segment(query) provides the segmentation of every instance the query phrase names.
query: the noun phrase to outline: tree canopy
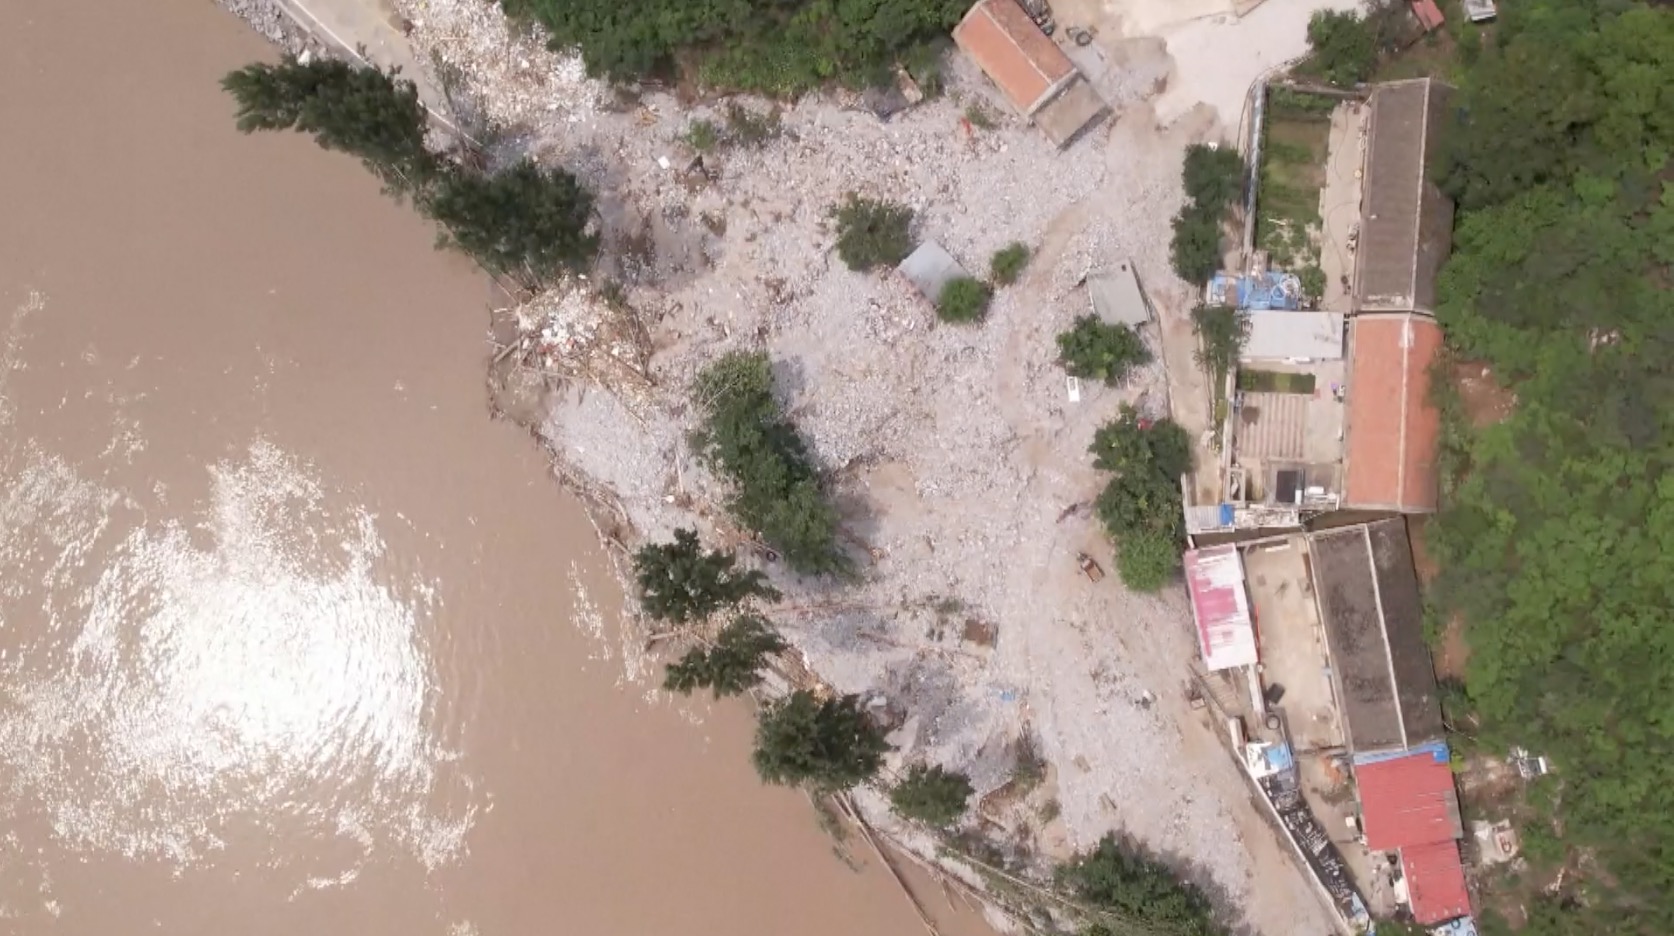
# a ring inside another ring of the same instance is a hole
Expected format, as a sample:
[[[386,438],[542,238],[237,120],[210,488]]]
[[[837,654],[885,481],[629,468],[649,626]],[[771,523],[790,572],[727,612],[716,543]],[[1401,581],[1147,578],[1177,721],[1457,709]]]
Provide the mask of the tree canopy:
[[[855,86],[883,82],[897,59],[922,59],[922,50],[935,46],[969,9],[966,0],[501,0],[509,15],[544,25],[554,48],[578,47],[591,74],[619,79],[673,76],[680,64],[702,81],[722,89],[792,95],[832,80]]]
[[[1180,551],[1184,538],[1180,477],[1192,469],[1191,441],[1183,428],[1171,420],[1145,420],[1132,406],[1123,405],[1118,417],[1097,430],[1090,450],[1097,468],[1114,473],[1095,502],[1095,511],[1119,550],[1117,572],[1131,589],[1153,592],[1167,583],[1180,566]]]
[[[655,620],[679,624],[706,618],[720,609],[733,607],[750,598],[777,600],[780,594],[768,584],[765,574],[757,570],[738,570],[736,557],[731,552],[703,550],[694,530],[676,529],[672,543],[646,545],[637,551],[633,560],[642,609]]]
[[[893,807],[902,816],[939,827],[951,825],[964,814],[967,801],[974,791],[969,779],[965,774],[947,770],[943,767],[914,764],[907,772],[904,778],[890,790],[890,799]]]
[[[1536,798],[1557,812],[1560,846],[1553,850],[1571,865],[1558,892],[1538,898],[1523,932],[1540,936],[1605,932],[1639,934],[1674,932],[1674,683],[1674,480],[1674,327],[1674,9],[1613,0],[1532,0],[1504,6],[1495,37],[1465,73],[1438,178],[1460,205],[1452,257],[1441,275],[1438,315],[1453,355],[1488,363],[1517,396],[1512,414],[1499,423],[1471,428],[1459,400],[1444,391],[1439,402],[1448,421],[1444,507],[1428,532],[1442,570],[1433,593],[1443,612],[1461,617],[1470,651],[1465,684],[1489,742],[1522,744],[1551,758],[1562,795]]]
[[[1153,358],[1140,336],[1130,326],[1104,322],[1092,315],[1084,315],[1077,318],[1070,329],[1058,335],[1059,363],[1070,376],[1101,381],[1111,386],[1117,386],[1134,367],[1148,363]]]
[[[759,715],[753,761],[764,782],[782,785],[801,785],[825,792],[851,788],[870,779],[878,771],[889,748],[882,731],[862,710],[857,696],[848,695],[820,700],[808,691],[798,690],[781,700],[767,704]]]
[[[288,55],[279,64],[255,63],[226,74],[221,85],[237,102],[236,124],[241,132],[292,130],[312,134],[322,148],[356,155],[393,190],[406,195],[423,188],[440,165],[425,146],[427,115],[413,82],[398,78],[398,71],[363,68],[335,59],[315,59],[305,64]]]
[[[766,353],[736,351],[723,356],[700,372],[692,392],[704,420],[693,436],[694,445],[705,461],[734,483],[727,509],[740,521],[758,532],[796,571],[811,574],[848,572],[851,564],[837,542],[837,513],[824,495],[814,464],[794,425],[784,417],[773,395],[772,367]]]
[[[598,236],[588,230],[594,205],[591,194],[569,173],[525,160],[492,176],[459,170],[447,171],[429,202],[429,213],[446,228],[447,239],[492,270],[510,275],[532,286],[551,279],[564,272],[583,270],[598,248]]]
[[[1171,262],[1177,274],[1189,283],[1203,283],[1220,267],[1222,261],[1221,242],[1222,227],[1232,203],[1242,194],[1245,180],[1245,166],[1236,150],[1228,147],[1214,147],[1204,144],[1192,144],[1186,148],[1182,168],[1182,179],[1188,200],[1172,221]]]
[[[721,630],[712,646],[694,648],[666,669],[664,688],[687,695],[699,688],[710,688],[716,698],[741,694],[762,682],[760,671],[768,656],[785,651],[789,646],[763,617],[744,613]]]
[[[1107,834],[1092,851],[1079,855],[1058,870],[1059,881],[1081,902],[1109,915],[1109,919],[1093,923],[1085,932],[1085,936],[1110,936],[1130,929],[1163,936],[1223,936],[1228,931],[1216,922],[1210,902],[1196,887],[1181,880],[1169,867],[1130,844]]]

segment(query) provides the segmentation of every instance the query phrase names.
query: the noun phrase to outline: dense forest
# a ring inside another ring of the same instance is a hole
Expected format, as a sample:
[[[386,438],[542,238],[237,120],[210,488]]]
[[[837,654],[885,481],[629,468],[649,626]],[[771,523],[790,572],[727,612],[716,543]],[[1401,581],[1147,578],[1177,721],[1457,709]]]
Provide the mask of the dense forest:
[[[1426,531],[1442,569],[1434,589],[1439,621],[1458,616],[1470,649],[1464,696],[1488,745],[1521,744],[1550,757],[1557,774],[1530,787],[1524,851],[1531,864],[1521,888],[1530,936],[1674,933],[1674,481],[1667,473],[1674,448],[1674,8],[1613,0],[1521,0],[1503,3],[1499,22],[1465,50],[1455,117],[1434,172],[1458,205],[1453,255],[1443,274],[1440,309],[1455,367],[1488,368],[1516,396],[1508,417],[1472,427],[1461,401],[1438,380],[1444,416],[1444,508]],[[1489,913],[1488,933],[1505,932],[1506,922]]]
[[[969,9],[970,0],[501,0],[509,16],[545,26],[555,47],[578,47],[591,74],[619,79],[690,77],[716,88],[792,95],[832,80],[857,87],[884,82],[899,59],[922,81],[933,80],[935,55],[949,43],[948,32]]]

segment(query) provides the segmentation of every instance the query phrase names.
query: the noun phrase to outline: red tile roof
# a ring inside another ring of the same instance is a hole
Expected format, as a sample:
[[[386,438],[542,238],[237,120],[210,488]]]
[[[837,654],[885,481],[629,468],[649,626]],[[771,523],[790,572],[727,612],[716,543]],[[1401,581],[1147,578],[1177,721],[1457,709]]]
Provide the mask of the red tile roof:
[[[1463,834],[1453,778],[1444,747],[1436,746],[1398,756],[1355,765],[1354,770],[1363,816],[1363,828],[1366,845],[1373,851],[1390,851],[1418,846],[1453,842]]]
[[[1401,855],[1403,874],[1408,888],[1409,902],[1415,921],[1422,925],[1442,923],[1471,913],[1471,907],[1459,850],[1455,841],[1402,848]]]
[[[1431,513],[1438,507],[1437,453],[1440,433],[1440,416],[1429,400],[1429,370],[1442,344],[1442,329],[1428,316],[1406,313],[1391,315],[1357,315],[1351,321],[1345,463],[1345,507]]]
[[[1183,561],[1200,648],[1207,669],[1212,671],[1256,663],[1258,659],[1257,642],[1249,606],[1241,557],[1233,544],[1185,552]]]
[[[1434,0],[1411,0],[1411,8],[1415,17],[1425,32],[1432,31],[1444,24],[1444,16]]]
[[[1075,68],[1063,51],[1043,33],[1015,0],[980,0],[953,30],[954,40],[984,71],[1021,113],[1030,116],[1063,87],[1063,83],[1075,74]]]

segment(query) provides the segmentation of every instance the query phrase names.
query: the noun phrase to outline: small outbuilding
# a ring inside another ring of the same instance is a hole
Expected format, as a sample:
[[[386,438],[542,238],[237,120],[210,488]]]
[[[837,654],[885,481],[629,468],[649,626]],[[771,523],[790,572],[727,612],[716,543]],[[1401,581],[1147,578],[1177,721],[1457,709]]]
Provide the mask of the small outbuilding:
[[[1187,551],[1182,558],[1199,642],[1206,669],[1214,671],[1255,664],[1258,660],[1258,645],[1246,589],[1242,558],[1234,544]]]
[[[1131,264],[1124,261],[1112,269],[1094,272],[1087,276],[1086,286],[1094,315],[1105,322],[1137,328],[1153,320],[1152,311]]]
[[[944,288],[951,281],[968,275],[959,263],[947,251],[934,241],[925,241],[897,266],[897,270],[920,294],[933,304],[938,303]]]
[[[952,32],[956,44],[979,65],[1015,109],[1038,126],[1059,147],[1065,146],[1108,114],[1108,107],[1076,68],[1064,51],[1037,26],[1016,0],[979,0]]]

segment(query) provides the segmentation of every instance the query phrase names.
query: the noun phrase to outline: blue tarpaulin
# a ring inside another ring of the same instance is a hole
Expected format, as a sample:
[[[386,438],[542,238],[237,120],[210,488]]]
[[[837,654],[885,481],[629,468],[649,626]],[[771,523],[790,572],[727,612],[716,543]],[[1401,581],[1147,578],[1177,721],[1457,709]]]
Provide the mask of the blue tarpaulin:
[[[1211,304],[1234,306],[1239,309],[1252,311],[1297,310],[1302,307],[1302,292],[1299,279],[1296,275],[1279,271],[1270,271],[1262,274],[1236,275],[1224,272],[1217,273],[1211,278],[1206,291],[1206,301]]]

